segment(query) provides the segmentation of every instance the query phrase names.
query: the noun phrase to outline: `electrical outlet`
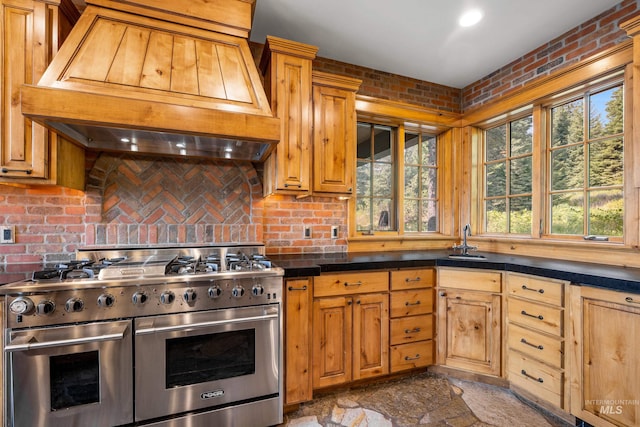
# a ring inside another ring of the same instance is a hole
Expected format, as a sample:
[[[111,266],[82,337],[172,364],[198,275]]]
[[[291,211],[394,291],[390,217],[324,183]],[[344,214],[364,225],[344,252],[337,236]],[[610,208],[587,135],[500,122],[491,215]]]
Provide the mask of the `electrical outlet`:
[[[331,238],[333,239],[337,239],[338,237],[338,233],[339,229],[338,226],[331,226]]]
[[[304,229],[304,238],[311,238],[312,235],[311,228],[310,226],[305,226]]]
[[[0,226],[0,243],[2,244],[15,243],[15,226]]]

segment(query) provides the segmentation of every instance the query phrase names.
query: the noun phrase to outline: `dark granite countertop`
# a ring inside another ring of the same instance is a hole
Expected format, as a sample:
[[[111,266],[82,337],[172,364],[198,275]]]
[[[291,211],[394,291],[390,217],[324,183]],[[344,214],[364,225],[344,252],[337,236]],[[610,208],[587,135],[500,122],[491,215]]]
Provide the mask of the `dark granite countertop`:
[[[485,260],[457,260],[448,258],[449,251],[393,251],[395,252],[348,253],[269,255],[273,262],[285,270],[285,278],[315,276],[327,272],[344,272],[377,269],[408,268],[439,266],[461,267],[515,272],[569,281],[578,284],[636,293],[640,293],[640,268],[634,268],[549,259],[536,257],[503,255],[484,252],[476,252],[485,256]]]

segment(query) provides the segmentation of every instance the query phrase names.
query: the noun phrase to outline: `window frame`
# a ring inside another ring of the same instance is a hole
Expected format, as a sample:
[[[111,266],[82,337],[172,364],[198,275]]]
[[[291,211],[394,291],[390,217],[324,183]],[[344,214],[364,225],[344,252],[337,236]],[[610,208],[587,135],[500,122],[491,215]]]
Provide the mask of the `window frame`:
[[[471,187],[474,201],[470,214],[471,220],[481,225],[480,238],[488,238],[505,242],[523,240],[556,243],[578,244],[588,246],[593,246],[610,244],[616,246],[624,245],[629,246],[636,244],[638,236],[628,236],[626,231],[636,209],[637,193],[629,198],[633,184],[628,170],[632,165],[632,152],[638,148],[631,145],[630,124],[632,109],[630,93],[633,88],[628,67],[610,70],[607,74],[582,80],[565,90],[554,88],[555,91],[547,94],[507,113],[497,114],[493,117],[471,125],[476,131],[476,147],[472,162],[476,165],[477,171]],[[624,143],[623,156],[624,177],[622,188],[624,200],[623,225],[624,231],[622,237],[610,236],[607,242],[589,240],[585,240],[583,235],[551,234],[551,161],[550,157],[551,133],[551,109],[574,99],[586,99],[586,93],[594,93],[614,87],[619,84],[623,85],[625,127],[622,135]],[[532,215],[531,234],[491,233],[486,232],[484,204],[485,197],[484,156],[486,143],[485,130],[523,117],[530,113],[533,118],[533,133],[532,170],[536,171],[532,177]]]
[[[630,151],[627,147],[628,142],[626,132],[629,127],[627,109],[631,108],[625,94],[626,88],[628,83],[623,76],[613,76],[604,80],[599,79],[581,89],[543,104],[546,125],[545,130],[545,154],[544,161],[546,166],[544,194],[544,211],[543,235],[549,238],[572,241],[576,240],[583,241],[585,236],[589,234],[588,224],[589,220],[589,207],[588,196],[591,191],[596,191],[589,181],[589,148],[591,143],[601,141],[612,138],[612,135],[598,138],[591,138],[589,132],[590,96],[618,86],[622,86],[625,128],[621,134],[616,134],[623,138],[623,181],[621,185],[608,186],[609,188],[616,187],[620,188],[624,197],[625,186],[628,185],[625,175],[626,165],[625,159]],[[577,100],[583,100],[583,129],[584,135],[582,141],[572,146],[582,146],[583,162],[583,180],[580,190],[584,197],[583,205],[585,209],[583,213],[583,235],[552,233],[552,226],[553,208],[552,195],[572,192],[568,190],[552,190],[552,153],[564,147],[552,147],[552,133],[553,129],[552,116],[553,109]],[[606,236],[609,242],[618,243],[623,243],[625,226],[624,213],[627,209],[625,205],[623,212],[623,236]]]

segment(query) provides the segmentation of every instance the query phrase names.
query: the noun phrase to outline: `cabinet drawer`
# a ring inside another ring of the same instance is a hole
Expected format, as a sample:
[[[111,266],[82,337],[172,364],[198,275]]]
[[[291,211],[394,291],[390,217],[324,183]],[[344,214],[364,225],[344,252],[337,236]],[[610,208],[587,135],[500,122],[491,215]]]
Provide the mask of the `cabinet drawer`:
[[[526,355],[553,366],[557,368],[562,368],[564,342],[559,338],[548,336],[514,324],[509,324],[508,329],[508,345],[510,349],[518,351]]]
[[[433,341],[431,340],[419,342],[392,346],[390,359],[391,367],[391,372],[396,372],[421,367],[426,367],[434,363],[433,350]]]
[[[389,277],[388,272],[360,272],[356,273],[346,273],[322,275],[314,278],[314,297],[334,296],[363,293],[378,292],[386,292],[389,288]]]
[[[558,336],[562,336],[563,326],[562,318],[563,310],[559,308],[544,305],[522,300],[515,298],[508,299],[508,313],[509,323],[513,322],[525,326],[529,327]]]
[[[524,275],[508,273],[506,282],[509,295],[513,295],[529,299],[540,302],[558,306],[563,306],[564,285],[560,283]]]
[[[399,317],[424,314],[433,313],[433,289],[429,288],[427,289],[401,291],[397,291],[391,292],[391,317]]]
[[[508,372],[508,378],[510,382],[518,386],[551,403],[557,407],[562,408],[563,374],[561,371],[547,366],[525,357],[521,356],[514,352],[509,353]]]
[[[433,339],[433,315],[421,315],[419,316],[412,316],[401,318],[391,320],[391,334],[390,343],[393,345],[401,344],[429,339]]]
[[[435,270],[431,268],[426,269],[417,269],[394,271],[391,272],[391,290],[400,290],[433,287],[435,282]]]
[[[438,286],[441,287],[474,290],[499,293],[501,291],[502,273],[491,271],[485,271],[461,269],[440,268],[438,272]]]

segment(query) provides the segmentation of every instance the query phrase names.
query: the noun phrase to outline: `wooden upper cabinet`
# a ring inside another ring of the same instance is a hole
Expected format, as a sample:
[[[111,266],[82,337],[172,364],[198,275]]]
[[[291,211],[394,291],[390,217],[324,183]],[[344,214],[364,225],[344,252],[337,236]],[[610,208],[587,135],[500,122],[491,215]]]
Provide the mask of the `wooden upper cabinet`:
[[[79,189],[84,189],[84,151],[22,115],[20,100],[20,91],[23,84],[36,84],[80,14],[69,0],[55,1],[3,0],[1,17],[2,51],[0,73],[2,99],[1,104],[0,161],[0,183],[25,184],[57,184]]]
[[[314,112],[313,131],[313,192],[352,195],[354,191],[354,184],[356,145],[356,121],[355,96],[362,80],[320,72],[313,71],[313,108]]]
[[[279,193],[284,194],[293,194],[310,193],[311,168],[312,96],[311,71],[312,63],[317,51],[317,47],[290,41],[270,36],[267,36],[260,67],[265,79],[265,88],[274,115],[281,120],[281,138],[274,151],[265,163],[265,194]]]

